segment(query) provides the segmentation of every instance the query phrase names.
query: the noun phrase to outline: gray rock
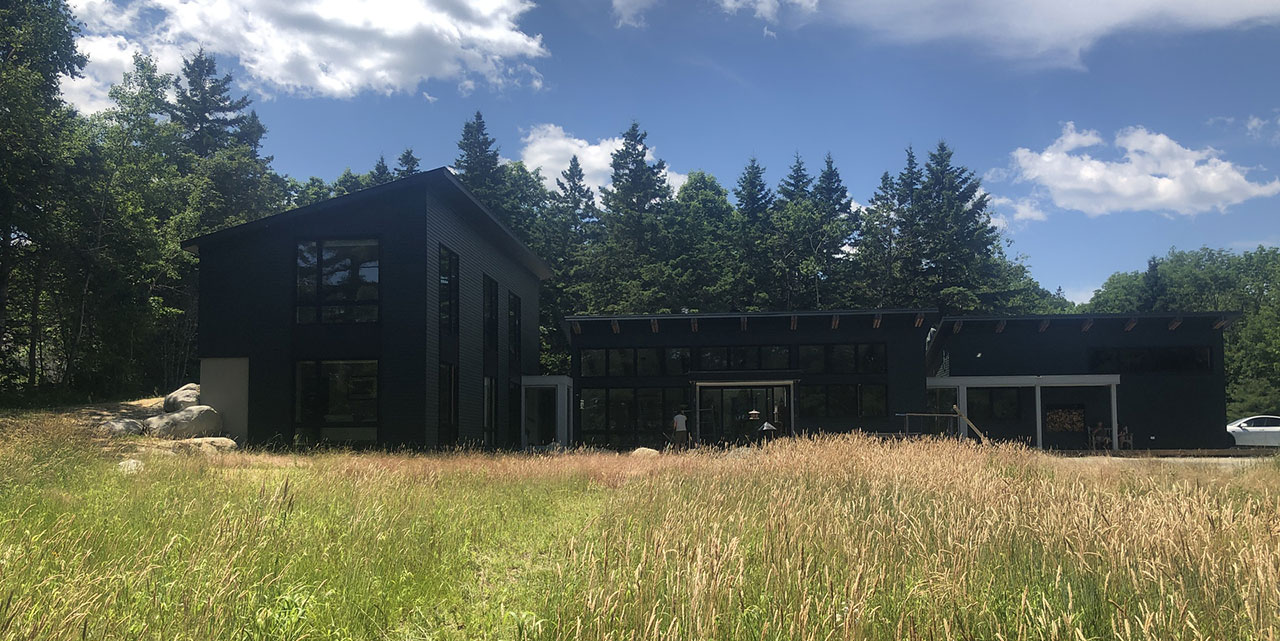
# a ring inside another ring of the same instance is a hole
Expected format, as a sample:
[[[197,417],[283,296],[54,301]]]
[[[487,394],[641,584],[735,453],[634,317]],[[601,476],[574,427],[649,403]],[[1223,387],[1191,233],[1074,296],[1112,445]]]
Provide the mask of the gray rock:
[[[193,383],[189,383],[172,392],[165,397],[163,405],[163,411],[167,413],[176,412],[200,404],[200,385]]]
[[[129,475],[136,474],[144,468],[143,462],[137,459],[131,459],[133,458],[123,460],[118,463],[118,470],[123,474]]]
[[[118,418],[102,423],[98,428],[109,437],[117,437],[129,435],[140,435],[145,433],[146,428],[142,422],[135,419],[127,418]]]
[[[161,438],[179,439],[215,436],[222,434],[222,418],[211,406],[195,405],[176,412],[159,415],[146,420],[147,431],[152,435]]]
[[[655,457],[659,455],[658,451],[654,449],[645,447],[638,447],[629,454],[634,457],[646,458],[651,457]]]
[[[195,454],[209,454],[234,450],[238,447],[235,441],[225,437],[201,437],[174,441],[170,444],[176,452]]]

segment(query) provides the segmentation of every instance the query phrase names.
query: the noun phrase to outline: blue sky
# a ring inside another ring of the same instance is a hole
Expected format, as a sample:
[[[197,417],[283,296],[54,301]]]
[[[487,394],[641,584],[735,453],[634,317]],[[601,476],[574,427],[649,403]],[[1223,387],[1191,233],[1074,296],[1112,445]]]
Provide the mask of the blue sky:
[[[92,59],[85,78],[63,83],[67,98],[88,112],[104,107],[105,88],[120,77],[133,51],[149,52],[168,71],[178,70],[182,56],[203,45],[233,72],[269,129],[264,147],[284,174],[334,179],[345,167],[366,172],[381,152],[391,161],[410,145],[429,168],[452,162],[462,121],[481,109],[506,158],[523,160],[554,177],[577,152],[594,180],[606,181],[608,156],[622,130],[637,119],[677,185],[689,171],[706,170],[730,188],[750,155],[758,156],[776,183],[798,151],[813,168],[831,151],[855,201],[866,202],[883,171],[898,171],[908,144],[923,154],[943,139],[955,149],[957,161],[983,175],[1005,233],[1042,283],[1081,301],[1113,271],[1143,269],[1147,256],[1204,245],[1237,250],[1280,243],[1280,90],[1273,71],[1280,54],[1280,2],[1136,0],[1089,4],[1016,0],[858,0],[482,0],[280,0],[75,0],[71,5],[86,27],[80,46]]]

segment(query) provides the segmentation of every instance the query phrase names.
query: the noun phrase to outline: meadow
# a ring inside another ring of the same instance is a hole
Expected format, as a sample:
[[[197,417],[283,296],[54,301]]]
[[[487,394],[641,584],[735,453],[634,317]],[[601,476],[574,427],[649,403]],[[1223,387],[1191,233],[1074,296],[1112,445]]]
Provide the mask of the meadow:
[[[1274,458],[1238,465],[1101,458],[1064,459],[1016,446],[984,446],[939,440],[886,442],[855,435],[779,441],[762,448],[706,451],[646,458],[587,451],[540,455],[464,452],[437,454],[331,451],[305,453],[245,452],[191,456],[131,452],[145,441],[95,439],[69,414],[37,413],[0,417],[0,639],[1067,639],[1276,639],[1280,630],[1280,466]],[[124,474],[117,465],[126,456],[143,460],[142,470]]]

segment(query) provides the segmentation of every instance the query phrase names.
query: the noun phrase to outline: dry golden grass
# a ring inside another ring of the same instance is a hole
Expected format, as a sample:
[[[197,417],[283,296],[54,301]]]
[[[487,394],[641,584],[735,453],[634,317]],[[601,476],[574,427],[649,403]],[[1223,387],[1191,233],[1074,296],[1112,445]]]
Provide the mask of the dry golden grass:
[[[595,451],[550,455],[242,452],[198,457],[140,454],[147,466],[135,475],[120,474],[115,464],[133,445],[92,441],[74,416],[47,414],[0,419],[0,638],[319,639],[1275,639],[1280,628],[1280,466],[1272,458],[1241,465],[1105,459],[1061,459],[1016,446],[984,447],[949,441],[885,442],[854,436],[776,442],[763,448],[639,458]]]

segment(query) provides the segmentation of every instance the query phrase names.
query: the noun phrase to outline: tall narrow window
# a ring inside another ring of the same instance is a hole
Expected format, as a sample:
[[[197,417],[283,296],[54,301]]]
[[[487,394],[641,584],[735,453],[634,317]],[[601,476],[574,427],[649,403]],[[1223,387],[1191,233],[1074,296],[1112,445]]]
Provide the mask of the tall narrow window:
[[[438,411],[438,431],[437,441],[440,446],[456,445],[458,435],[458,401],[459,391],[457,369],[456,365],[441,362],[439,366],[438,390],[439,394]]]
[[[494,378],[486,375],[483,379],[483,423],[484,443],[486,447],[492,447],[496,445],[497,392]]]
[[[443,245],[439,246],[439,324],[441,336],[456,337],[459,329],[459,268],[458,255]]]
[[[360,361],[300,361],[295,363],[295,422],[301,430],[318,436],[320,427],[333,426],[349,427],[374,426],[378,423],[378,362],[373,360]]]
[[[520,297],[513,293],[509,292],[508,301],[508,337],[509,359],[509,376],[518,378],[522,373],[522,310]]]
[[[486,355],[492,354],[496,356],[498,347],[498,289],[496,281],[486,275],[483,282],[483,308],[484,348]]]
[[[296,248],[296,320],[299,324],[376,322],[379,317],[379,243],[376,239],[308,240],[298,242]]]

